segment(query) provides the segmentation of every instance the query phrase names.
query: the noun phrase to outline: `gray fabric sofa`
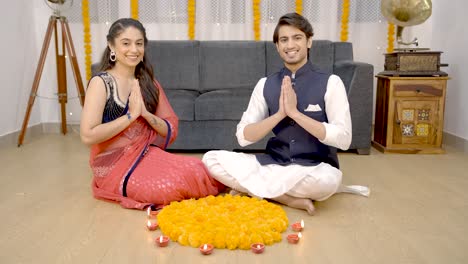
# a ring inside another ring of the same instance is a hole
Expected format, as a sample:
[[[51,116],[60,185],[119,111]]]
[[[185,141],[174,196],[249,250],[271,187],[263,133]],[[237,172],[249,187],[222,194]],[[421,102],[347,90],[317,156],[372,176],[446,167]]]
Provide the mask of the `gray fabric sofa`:
[[[248,104],[252,90],[259,79],[277,71],[282,67],[282,62],[273,43],[269,41],[149,41],[146,52],[153,65],[155,76],[162,85],[173,108],[179,118],[179,133],[177,139],[168,149],[175,151],[187,151],[220,149],[229,150],[263,150],[268,138],[244,148],[239,147],[235,136],[236,126]],[[353,61],[353,52],[351,43],[335,42],[324,40],[314,40],[310,53],[310,60],[324,71],[336,74],[342,78],[348,93],[352,117],[353,135],[350,149],[355,149],[361,154],[370,154],[371,138],[373,87],[373,65]]]

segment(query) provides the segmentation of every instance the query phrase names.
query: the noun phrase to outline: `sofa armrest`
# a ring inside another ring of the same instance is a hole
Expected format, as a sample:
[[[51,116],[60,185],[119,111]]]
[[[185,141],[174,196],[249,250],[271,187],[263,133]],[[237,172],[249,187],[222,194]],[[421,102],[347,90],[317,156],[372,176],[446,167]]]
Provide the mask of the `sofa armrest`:
[[[350,108],[352,123],[352,132],[353,134],[350,149],[357,149],[358,153],[363,154],[368,154],[370,149],[371,143],[372,118],[373,108],[373,65],[367,63],[357,62],[347,60],[335,63],[334,68],[334,74],[338,75],[343,81],[347,91]]]

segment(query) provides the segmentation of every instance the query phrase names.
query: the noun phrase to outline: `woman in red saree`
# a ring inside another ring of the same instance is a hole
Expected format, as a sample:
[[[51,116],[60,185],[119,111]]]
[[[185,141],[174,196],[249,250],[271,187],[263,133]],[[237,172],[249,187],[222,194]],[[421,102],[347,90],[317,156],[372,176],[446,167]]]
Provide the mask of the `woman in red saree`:
[[[135,19],[123,18],[113,23],[107,36],[108,45],[102,58],[100,73],[92,78],[89,83],[81,120],[80,131],[81,138],[84,143],[91,146],[90,165],[94,175],[92,185],[93,193],[96,198],[117,202],[126,208],[143,209],[149,205],[164,206],[172,201],[216,195],[224,186],[211,177],[200,159],[191,157],[171,154],[163,150],[177,137],[178,119],[168,101],[161,86],[154,78],[152,71],[144,52],[147,41],[145,30],[141,23]]]

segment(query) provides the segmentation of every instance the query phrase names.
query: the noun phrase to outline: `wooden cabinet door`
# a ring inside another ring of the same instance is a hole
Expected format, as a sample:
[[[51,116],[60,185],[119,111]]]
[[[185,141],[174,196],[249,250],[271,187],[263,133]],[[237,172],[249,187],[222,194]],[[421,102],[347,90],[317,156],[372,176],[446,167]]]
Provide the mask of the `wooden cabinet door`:
[[[393,127],[393,144],[403,144],[409,146],[413,145],[418,145],[422,146],[426,145],[431,146],[435,145],[437,141],[439,122],[439,101],[436,97],[434,100],[417,100],[399,99],[395,100],[395,109]]]

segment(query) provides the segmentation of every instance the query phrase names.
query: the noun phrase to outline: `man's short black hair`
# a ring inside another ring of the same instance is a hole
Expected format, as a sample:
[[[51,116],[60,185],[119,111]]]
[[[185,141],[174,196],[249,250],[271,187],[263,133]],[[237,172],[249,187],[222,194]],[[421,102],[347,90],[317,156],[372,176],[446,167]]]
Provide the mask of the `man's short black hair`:
[[[289,25],[294,27],[300,30],[305,34],[307,39],[308,39],[313,36],[313,30],[312,26],[308,20],[302,16],[296,13],[289,13],[284,15],[279,19],[279,20],[274,32],[273,37],[273,41],[275,44],[278,42],[279,34],[279,28],[284,25]]]

